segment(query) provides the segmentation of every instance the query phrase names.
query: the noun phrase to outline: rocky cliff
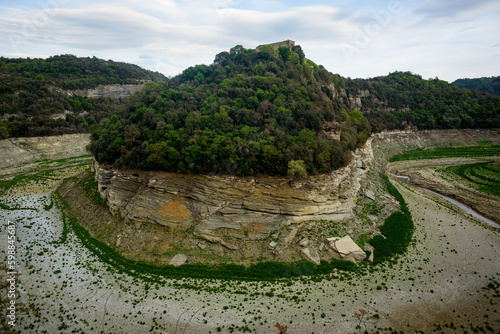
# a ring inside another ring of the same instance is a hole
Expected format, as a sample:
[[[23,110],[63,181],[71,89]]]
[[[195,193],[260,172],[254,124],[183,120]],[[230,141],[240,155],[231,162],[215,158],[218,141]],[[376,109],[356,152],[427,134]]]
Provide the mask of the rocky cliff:
[[[91,98],[95,98],[104,97],[116,99],[126,98],[140,91],[144,87],[144,83],[140,84],[132,84],[122,85],[118,84],[110,85],[99,85],[98,87],[90,89],[74,90],[63,90],[56,87],[52,87],[50,91],[71,96],[82,96]]]
[[[89,154],[85,148],[90,141],[90,134],[67,134],[67,135],[43,137],[12,138],[0,140],[0,169],[16,166],[33,162],[42,159],[60,159],[85,155]]]
[[[353,209],[356,204],[361,179],[365,176],[367,169],[373,158],[370,139],[365,146],[354,154],[351,162],[348,166],[328,174],[301,180],[292,180],[286,177],[252,177],[210,176],[206,175],[194,176],[182,175],[174,173],[131,170],[118,170],[94,161],[93,167],[101,196],[108,201],[111,212],[120,214],[126,221],[157,224],[177,230],[193,229],[194,234],[213,242],[221,243],[228,248],[233,248],[231,244],[217,237],[221,230],[236,238],[245,237],[251,240],[261,240],[284,225],[296,222],[322,219],[339,221],[353,216]]]

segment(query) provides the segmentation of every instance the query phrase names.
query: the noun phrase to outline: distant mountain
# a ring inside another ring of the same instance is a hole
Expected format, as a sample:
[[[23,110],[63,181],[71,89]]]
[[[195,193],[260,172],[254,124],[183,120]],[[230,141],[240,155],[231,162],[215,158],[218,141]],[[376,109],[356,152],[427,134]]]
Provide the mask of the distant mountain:
[[[474,89],[475,90],[487,92],[493,95],[500,96],[500,75],[495,77],[486,77],[471,79],[459,79],[453,82],[452,84],[462,88]]]
[[[162,74],[143,69],[135,65],[99,59],[95,57],[80,58],[72,55],[61,55],[45,59],[15,58],[0,58],[0,116],[3,120],[0,124],[0,139],[8,137],[35,136],[55,135],[64,133],[87,132],[89,126],[114,113],[120,101],[104,98],[96,99],[80,96],[70,96],[59,92],[94,88],[101,85],[132,84],[143,84],[150,81],[163,81],[168,80]]]

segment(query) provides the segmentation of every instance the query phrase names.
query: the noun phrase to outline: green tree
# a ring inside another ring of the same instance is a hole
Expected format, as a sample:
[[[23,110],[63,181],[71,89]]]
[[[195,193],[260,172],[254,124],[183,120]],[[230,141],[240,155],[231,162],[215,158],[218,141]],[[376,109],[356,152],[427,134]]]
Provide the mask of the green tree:
[[[292,160],[288,162],[288,169],[287,174],[294,177],[295,178],[302,178],[307,177],[308,173],[307,172],[307,167],[304,161],[302,160]]]
[[[216,64],[226,65],[224,64],[229,60],[231,55],[229,52],[225,51],[216,55],[214,62]]]
[[[0,126],[0,139],[5,139],[9,137],[9,134],[7,128],[3,127],[5,126]]]
[[[295,45],[291,50],[299,56],[299,62],[302,63],[303,63],[304,59],[305,59],[305,55],[303,51],[303,50],[300,45]]]
[[[323,151],[318,155],[316,159],[318,164],[321,169],[321,172],[325,173],[331,170],[331,156],[330,152],[326,151]]]
[[[290,55],[290,59],[292,62],[293,63],[297,65],[300,63],[300,58],[298,54],[294,52],[293,51]]]
[[[156,143],[151,145],[147,147],[146,152],[148,156],[146,161],[148,168],[153,169],[165,169],[167,166],[167,157],[168,147],[165,142]]]
[[[276,51],[272,45],[263,45],[262,47],[261,45],[260,53],[267,54],[271,59],[276,57]]]
[[[241,54],[249,53],[248,52],[247,48],[246,50],[242,45],[236,45],[236,46],[230,49],[230,55],[234,57],[235,56]]]
[[[278,51],[283,60],[283,61],[287,61],[290,57],[292,53],[292,51],[287,47],[283,46],[278,48]]]

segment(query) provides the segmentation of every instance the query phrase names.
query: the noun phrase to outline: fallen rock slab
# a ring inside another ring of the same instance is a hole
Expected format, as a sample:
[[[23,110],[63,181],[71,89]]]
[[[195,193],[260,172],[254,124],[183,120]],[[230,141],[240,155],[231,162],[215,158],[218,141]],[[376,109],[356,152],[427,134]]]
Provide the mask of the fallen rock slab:
[[[363,261],[367,256],[365,252],[352,240],[350,236],[347,236],[331,242],[330,246],[334,251],[338,253],[343,261],[350,261],[356,263]]]
[[[213,236],[213,235],[201,232],[194,232],[193,234],[206,240],[212,243],[220,244],[221,245],[231,250],[235,250],[239,249],[237,246],[230,243],[217,236]]]
[[[299,243],[299,246],[302,247],[307,247],[307,246],[309,242],[310,241],[306,238],[302,239]]]
[[[304,259],[317,265],[319,265],[321,261],[320,257],[316,249],[315,249],[304,248],[300,250],[301,254]]]
[[[169,264],[176,267],[182,265],[186,263],[188,259],[187,255],[183,254],[177,254],[170,260]]]

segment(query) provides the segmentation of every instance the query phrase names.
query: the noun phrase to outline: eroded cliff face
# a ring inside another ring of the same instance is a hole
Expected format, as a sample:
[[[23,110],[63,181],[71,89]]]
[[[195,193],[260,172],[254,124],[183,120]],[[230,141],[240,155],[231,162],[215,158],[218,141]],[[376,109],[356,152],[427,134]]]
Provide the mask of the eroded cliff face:
[[[287,177],[245,177],[223,176],[192,176],[163,172],[153,172],[134,170],[118,170],[94,161],[93,168],[101,196],[106,199],[112,213],[119,213],[126,221],[157,224],[180,230],[192,229],[194,234],[213,242],[221,243],[228,248],[233,248],[231,244],[219,238],[217,232],[223,229],[231,235],[256,240],[262,239],[285,225],[297,222],[322,219],[339,221],[352,217],[360,185],[360,180],[366,175],[367,167],[373,159],[371,147],[371,138],[365,146],[354,154],[351,162],[348,166],[326,175],[300,180],[292,180]]]
[[[144,86],[144,82],[139,84],[128,84],[122,85],[118,84],[110,85],[99,85],[98,87],[90,89],[72,90],[64,90],[56,87],[52,87],[50,91],[55,92],[69,96],[82,96],[92,98],[106,97],[107,98],[119,99],[126,98],[140,91]]]
[[[66,134],[68,135],[40,137],[9,138],[9,139],[0,140],[0,169],[12,167],[34,162],[41,159],[60,159],[85,155],[90,153],[85,149],[90,140],[90,134]]]

